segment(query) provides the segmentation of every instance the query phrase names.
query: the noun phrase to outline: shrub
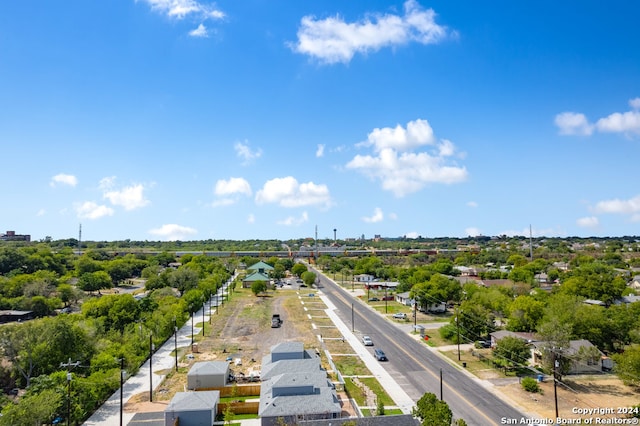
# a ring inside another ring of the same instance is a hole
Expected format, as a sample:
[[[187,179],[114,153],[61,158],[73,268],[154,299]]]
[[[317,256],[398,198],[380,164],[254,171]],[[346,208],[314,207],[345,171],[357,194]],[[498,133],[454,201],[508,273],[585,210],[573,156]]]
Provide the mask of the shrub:
[[[536,393],[540,392],[540,388],[536,379],[530,377],[526,377],[521,380],[521,384],[524,390],[528,392]]]

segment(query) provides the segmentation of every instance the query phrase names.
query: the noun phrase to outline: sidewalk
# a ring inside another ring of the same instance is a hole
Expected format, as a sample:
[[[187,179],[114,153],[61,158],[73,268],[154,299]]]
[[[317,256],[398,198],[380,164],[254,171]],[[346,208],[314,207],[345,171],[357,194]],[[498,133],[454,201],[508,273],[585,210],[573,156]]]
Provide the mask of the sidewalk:
[[[366,365],[404,414],[411,414],[412,410],[415,405],[413,401],[365,347],[361,342],[335,313],[336,307],[325,296],[321,295],[320,297],[327,307],[326,312],[340,332],[353,348],[356,353],[362,358]]]
[[[167,371],[175,368],[175,356],[172,352],[175,348],[175,338],[171,337],[152,355],[152,375],[148,359],[141,367],[137,374],[126,379],[123,388],[123,405],[135,395],[157,389],[164,380],[166,375],[157,373],[161,371]],[[119,389],[82,425],[91,426],[116,426],[120,424],[120,391]],[[191,346],[191,317],[177,332],[177,343],[178,349]],[[192,315],[194,323],[202,321],[204,308],[204,322],[209,321],[209,315],[206,315],[208,308],[206,302],[202,308]],[[127,425],[133,418],[136,413],[126,412],[122,412],[123,425]],[[196,335],[201,332],[201,328],[194,326],[192,334]],[[235,276],[222,287],[223,291],[235,277]],[[216,294],[210,299],[215,300]],[[212,305],[212,312],[216,312]]]

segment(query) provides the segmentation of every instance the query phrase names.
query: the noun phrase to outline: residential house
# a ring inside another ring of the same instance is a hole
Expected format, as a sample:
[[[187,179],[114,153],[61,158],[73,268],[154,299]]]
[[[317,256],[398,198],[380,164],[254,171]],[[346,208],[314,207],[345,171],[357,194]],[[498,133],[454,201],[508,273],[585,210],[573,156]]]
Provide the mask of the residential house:
[[[583,339],[578,340],[570,340],[569,347],[558,352],[558,356],[563,358],[569,360],[569,364],[568,369],[565,374],[583,374],[598,373],[604,371],[608,371],[612,368],[611,360],[607,357],[595,346],[590,341]],[[533,365],[541,365],[544,352],[549,350],[549,342],[532,342],[532,351]]]
[[[335,388],[320,365],[320,359],[313,351],[305,350],[301,342],[285,342],[272,347],[270,354],[263,357],[261,375],[262,379],[260,401],[258,414],[262,425],[271,426],[282,424],[295,424],[300,421],[307,420],[335,419],[340,417],[342,410],[341,403],[337,395]]]
[[[411,292],[404,292],[402,293],[398,293],[395,295],[395,299],[397,302],[406,306],[412,306],[415,302],[415,300],[409,296]]]
[[[499,330],[491,333],[490,334],[491,347],[493,348],[497,345],[498,341],[505,337],[515,337],[523,340],[528,343],[534,342],[538,340],[536,335],[534,333],[526,332],[516,332],[505,330]]]
[[[202,391],[198,392],[177,392],[165,409],[164,414],[164,426],[173,426],[177,424],[181,426],[193,426],[212,425],[214,424],[220,397],[220,391]]]
[[[375,276],[368,274],[359,274],[353,276],[353,280],[356,282],[363,282],[368,283],[373,281],[377,278]]]
[[[228,384],[230,372],[229,361],[204,361],[194,363],[187,374],[187,388],[191,390],[222,388]]]

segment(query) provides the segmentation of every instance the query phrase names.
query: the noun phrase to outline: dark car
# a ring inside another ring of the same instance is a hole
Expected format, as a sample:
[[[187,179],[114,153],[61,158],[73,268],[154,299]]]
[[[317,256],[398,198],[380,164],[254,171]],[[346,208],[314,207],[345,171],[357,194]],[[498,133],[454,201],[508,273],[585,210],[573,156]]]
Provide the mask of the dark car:
[[[375,349],[374,351],[374,355],[378,361],[386,361],[388,360],[385,353],[380,349]]]
[[[368,299],[369,302],[373,302],[381,300],[380,299],[376,297],[372,297]]]

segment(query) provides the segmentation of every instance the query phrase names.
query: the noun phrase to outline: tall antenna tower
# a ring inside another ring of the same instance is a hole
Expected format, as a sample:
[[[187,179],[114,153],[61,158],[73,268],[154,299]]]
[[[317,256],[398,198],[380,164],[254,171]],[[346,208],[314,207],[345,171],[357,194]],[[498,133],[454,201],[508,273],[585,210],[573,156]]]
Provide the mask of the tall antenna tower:
[[[82,254],[81,253],[81,246],[82,230],[82,226],[80,222],[79,227],[78,245],[78,255]]]
[[[533,255],[532,238],[532,228],[530,223],[530,260],[533,260]]]

